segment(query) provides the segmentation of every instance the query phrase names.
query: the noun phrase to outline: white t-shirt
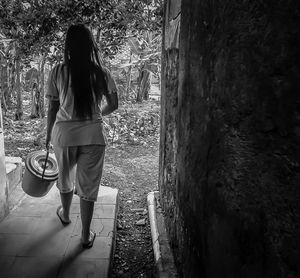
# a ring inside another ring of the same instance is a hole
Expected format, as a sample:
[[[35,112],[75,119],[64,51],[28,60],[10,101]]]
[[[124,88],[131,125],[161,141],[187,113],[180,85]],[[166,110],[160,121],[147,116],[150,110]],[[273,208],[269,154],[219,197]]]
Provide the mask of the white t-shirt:
[[[64,64],[60,64],[54,67],[49,77],[48,86],[48,90],[46,96],[47,97],[52,100],[56,100],[60,102],[60,106],[56,116],[56,120],[53,128],[51,140],[53,145],[64,146],[70,146],[91,145],[95,144],[106,145],[107,141],[103,128],[103,122],[101,110],[101,101],[98,103],[94,103],[92,110],[92,118],[90,119],[83,120],[76,117],[74,109],[74,99],[70,86],[71,82],[70,77],[66,95],[67,96],[62,95],[65,89],[68,71]],[[108,92],[102,92],[102,95],[111,93],[117,91],[116,85],[110,73],[106,70],[105,70]]]

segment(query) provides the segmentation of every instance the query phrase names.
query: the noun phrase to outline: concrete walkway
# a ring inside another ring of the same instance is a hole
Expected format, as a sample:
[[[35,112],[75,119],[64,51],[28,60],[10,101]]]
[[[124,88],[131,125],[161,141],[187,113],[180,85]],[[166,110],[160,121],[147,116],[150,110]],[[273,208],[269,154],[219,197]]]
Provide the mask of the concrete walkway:
[[[56,214],[56,208],[60,203],[59,192],[54,185],[46,197],[38,198],[34,198],[26,195],[19,203],[0,224],[0,277],[3,278],[60,278],[64,277],[77,278],[90,277],[105,278],[110,276],[110,271],[114,250],[115,240],[118,193],[117,189],[101,186],[98,199],[95,205],[95,209],[91,229],[95,231],[97,235],[92,249],[82,249],[80,242],[81,230],[81,223],[79,211],[79,199],[75,194],[71,209],[71,217],[72,223],[64,228]]]

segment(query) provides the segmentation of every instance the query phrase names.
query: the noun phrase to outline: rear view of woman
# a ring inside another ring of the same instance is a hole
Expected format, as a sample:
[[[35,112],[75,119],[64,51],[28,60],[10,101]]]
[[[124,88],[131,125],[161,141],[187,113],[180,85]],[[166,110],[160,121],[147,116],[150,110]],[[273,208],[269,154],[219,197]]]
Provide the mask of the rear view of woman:
[[[47,126],[46,147],[49,148],[50,140],[53,146],[59,169],[59,176],[57,184],[61,198],[61,205],[57,209],[56,213],[63,225],[71,223],[69,216],[73,193],[77,194],[80,198],[80,207],[82,226],[81,242],[84,248],[92,247],[96,234],[90,230],[90,226],[94,209],[94,203],[97,199],[102,172],[104,159],[106,140],[103,130],[102,117],[111,113],[118,108],[118,101],[116,85],[109,72],[102,67],[97,47],[90,31],[84,24],[70,26],[67,32],[65,43],[64,62],[54,67],[50,75],[47,96],[49,100]],[[103,95],[106,99],[106,104],[101,110],[101,102]]]

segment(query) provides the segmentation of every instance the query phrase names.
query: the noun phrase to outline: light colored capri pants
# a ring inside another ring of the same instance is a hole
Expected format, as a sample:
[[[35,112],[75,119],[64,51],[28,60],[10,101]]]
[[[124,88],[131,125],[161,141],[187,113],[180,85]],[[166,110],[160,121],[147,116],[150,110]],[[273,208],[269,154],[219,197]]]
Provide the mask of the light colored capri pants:
[[[67,147],[53,146],[59,169],[59,174],[57,186],[61,193],[68,193],[73,190],[75,184],[75,193],[81,198],[88,201],[96,201],[97,199],[100,183],[102,175],[105,152],[105,145],[86,145],[84,146],[69,146]]]

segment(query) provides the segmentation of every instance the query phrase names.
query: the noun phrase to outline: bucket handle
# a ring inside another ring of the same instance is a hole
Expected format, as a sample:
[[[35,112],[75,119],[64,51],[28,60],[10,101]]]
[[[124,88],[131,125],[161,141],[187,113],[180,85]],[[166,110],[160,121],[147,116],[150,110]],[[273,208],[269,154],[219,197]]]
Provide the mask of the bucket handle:
[[[44,174],[46,169],[47,162],[49,154],[49,149],[47,148],[46,158],[45,161],[42,175],[42,180],[44,178]]]

